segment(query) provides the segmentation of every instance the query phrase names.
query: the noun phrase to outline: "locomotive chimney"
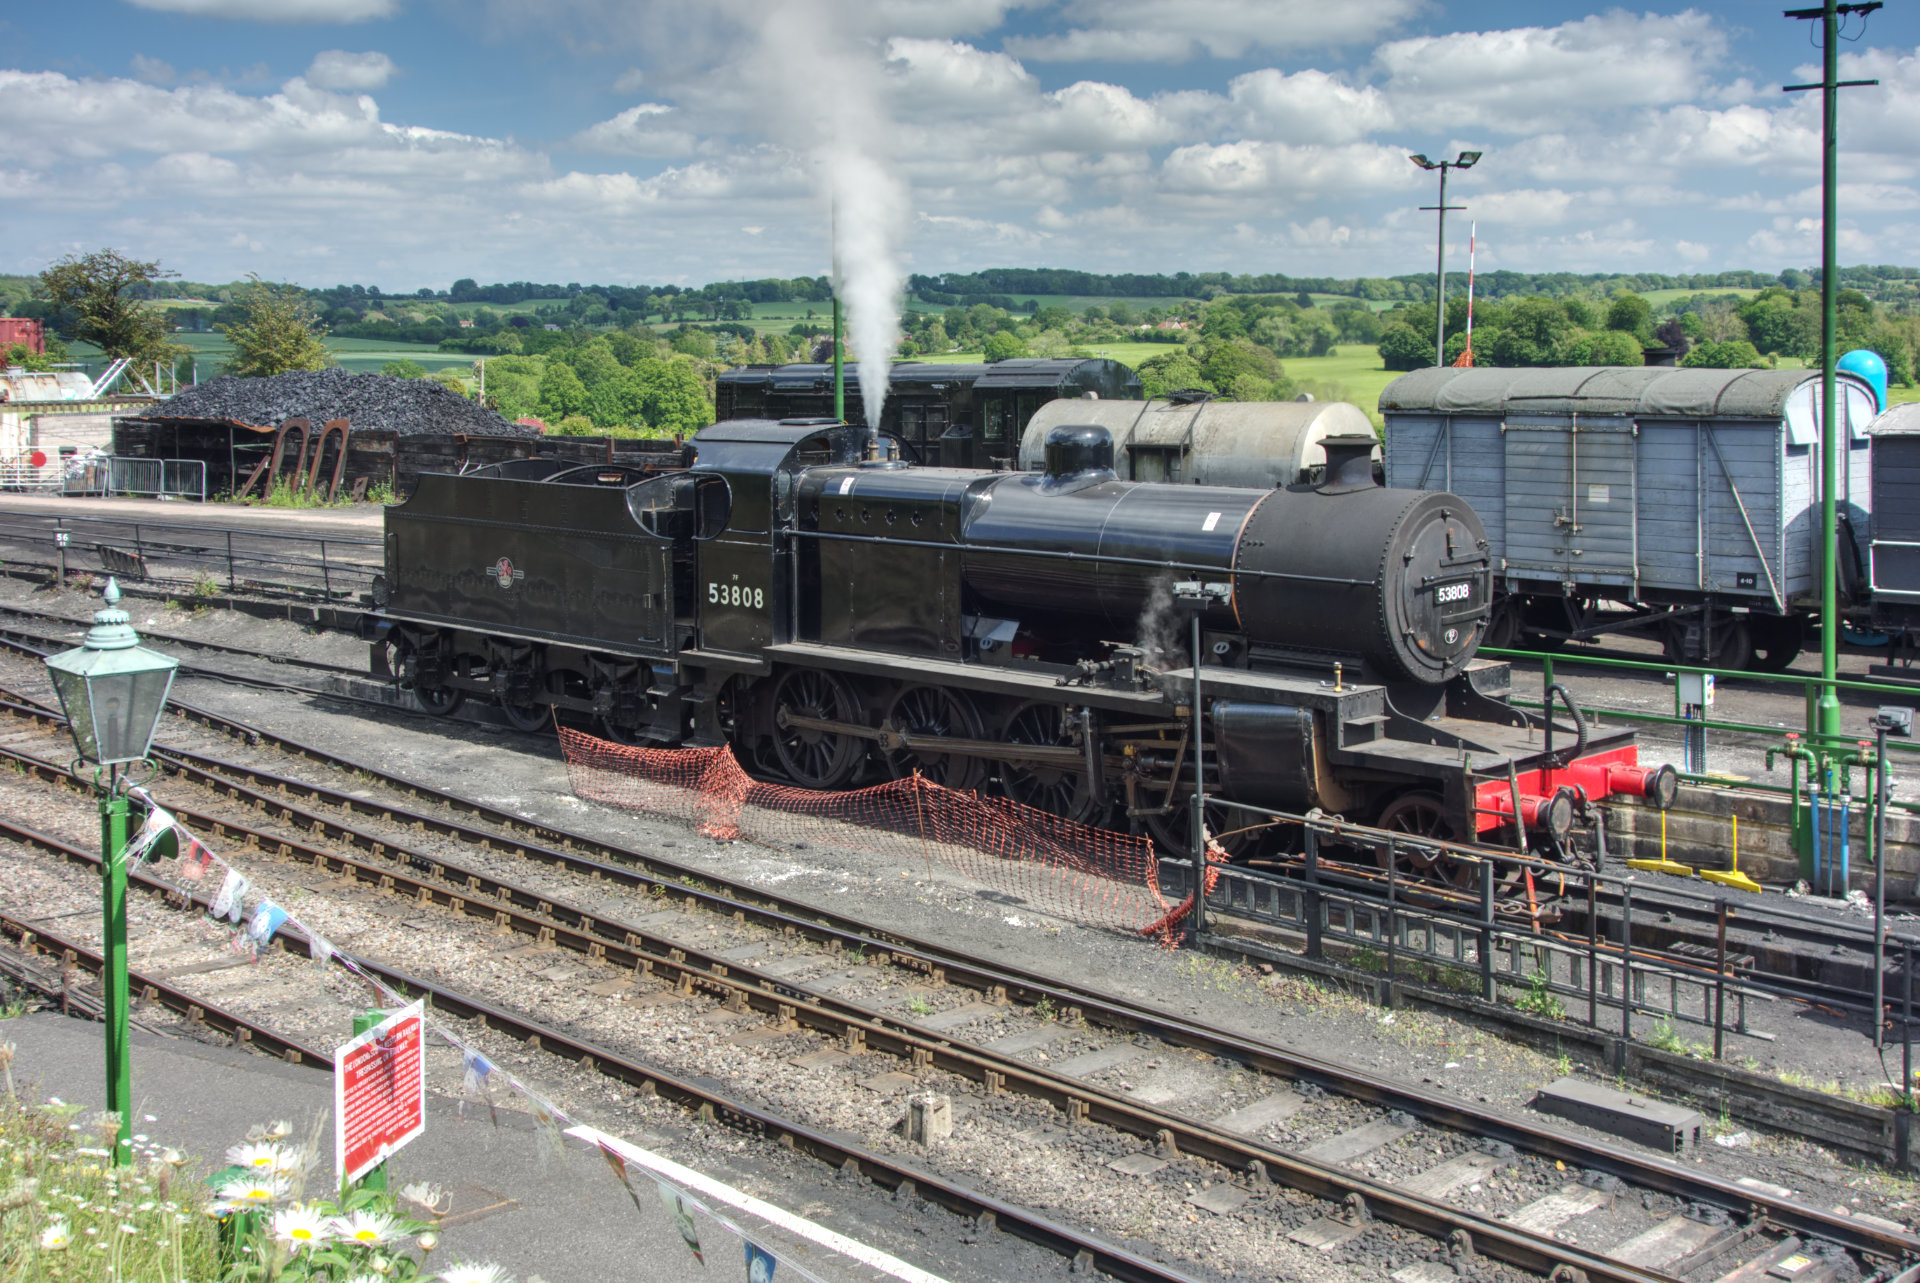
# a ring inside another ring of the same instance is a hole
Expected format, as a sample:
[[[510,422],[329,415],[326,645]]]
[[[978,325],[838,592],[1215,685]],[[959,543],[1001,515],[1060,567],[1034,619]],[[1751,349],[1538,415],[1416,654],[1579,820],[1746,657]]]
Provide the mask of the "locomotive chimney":
[[[1321,442],[1326,458],[1324,480],[1319,488],[1324,493],[1338,493],[1375,487],[1378,483],[1375,478],[1372,453],[1379,443],[1370,433],[1326,436]]]
[[[1056,483],[1090,474],[1103,473],[1108,477],[1113,475],[1114,451],[1112,436],[1106,428],[1096,425],[1069,425],[1057,426],[1048,431],[1044,444],[1044,473],[1049,482]]]

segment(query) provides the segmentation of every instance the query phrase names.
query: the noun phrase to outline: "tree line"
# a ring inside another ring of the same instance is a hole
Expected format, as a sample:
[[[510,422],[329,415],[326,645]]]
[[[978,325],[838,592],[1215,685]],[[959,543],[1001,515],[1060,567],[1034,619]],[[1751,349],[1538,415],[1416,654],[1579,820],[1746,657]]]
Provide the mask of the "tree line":
[[[1812,362],[1820,357],[1822,322],[1821,292],[1775,285],[1749,296],[1703,292],[1672,302],[1658,314],[1643,296],[1624,292],[1604,301],[1538,296],[1475,302],[1472,343],[1475,366],[1641,365],[1647,348],[1673,349],[1682,367],[1761,368],[1786,357]],[[1850,288],[1837,291],[1837,340],[1839,350],[1872,349],[1886,361],[1891,382],[1912,385],[1920,355],[1920,317]],[[1389,312],[1377,344],[1387,369],[1410,370],[1435,364],[1436,310],[1431,302]],[[1445,360],[1453,364],[1467,348],[1467,299],[1453,297],[1447,304]]]

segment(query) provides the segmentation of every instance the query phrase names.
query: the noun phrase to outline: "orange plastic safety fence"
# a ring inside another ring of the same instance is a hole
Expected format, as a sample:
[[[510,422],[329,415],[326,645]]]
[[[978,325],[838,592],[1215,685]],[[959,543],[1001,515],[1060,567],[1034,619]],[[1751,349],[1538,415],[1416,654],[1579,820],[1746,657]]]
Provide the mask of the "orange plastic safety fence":
[[[574,793],[582,798],[677,819],[716,839],[742,839],[775,849],[838,848],[916,862],[938,861],[975,882],[1028,903],[1038,912],[1098,926],[1138,932],[1162,932],[1171,922],[1172,907],[1159,890],[1157,857],[1149,840],[1075,822],[1004,799],[947,789],[916,776],[858,790],[823,792],[755,781],[741,768],[729,747],[665,749],[621,745],[562,727],[559,733]]]

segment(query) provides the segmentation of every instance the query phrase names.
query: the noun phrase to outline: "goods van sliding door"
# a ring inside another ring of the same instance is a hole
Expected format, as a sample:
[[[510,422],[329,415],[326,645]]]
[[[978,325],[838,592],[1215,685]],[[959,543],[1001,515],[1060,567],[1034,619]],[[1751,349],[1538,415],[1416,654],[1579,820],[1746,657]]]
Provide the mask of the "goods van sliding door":
[[[1564,421],[1533,424],[1509,421],[1503,427],[1507,493],[1505,557],[1508,577],[1580,584],[1633,587],[1636,575],[1634,426],[1629,419],[1570,425]]]

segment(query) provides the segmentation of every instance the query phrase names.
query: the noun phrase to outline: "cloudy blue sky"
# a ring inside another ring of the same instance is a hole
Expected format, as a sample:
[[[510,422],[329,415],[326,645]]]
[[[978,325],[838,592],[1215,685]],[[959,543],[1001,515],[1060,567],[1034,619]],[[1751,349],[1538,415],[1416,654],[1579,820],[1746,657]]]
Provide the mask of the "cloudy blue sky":
[[[161,259],[193,279],[228,280],[249,271],[315,285],[355,280],[398,291],[458,278],[684,283],[826,271],[828,241],[816,143],[835,129],[906,180],[898,234],[911,271],[1050,264],[1106,271],[1217,270],[1347,275],[1420,271],[1432,261],[1432,183],[1405,156],[1476,147],[1487,158],[1450,191],[1479,223],[1483,268],[1679,271],[1798,266],[1818,260],[1818,101],[1779,87],[1818,74],[1809,28],[1751,1],[1631,9],[1499,0],[136,0],[8,6],[0,35],[0,271],[34,271],[62,253],[108,245]],[[1920,5],[1896,0],[1844,46],[1844,74],[1884,82],[1844,97],[1842,260],[1920,264]]]

